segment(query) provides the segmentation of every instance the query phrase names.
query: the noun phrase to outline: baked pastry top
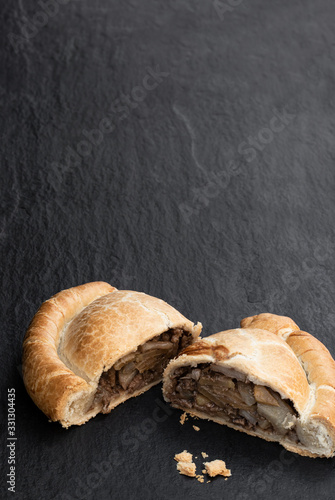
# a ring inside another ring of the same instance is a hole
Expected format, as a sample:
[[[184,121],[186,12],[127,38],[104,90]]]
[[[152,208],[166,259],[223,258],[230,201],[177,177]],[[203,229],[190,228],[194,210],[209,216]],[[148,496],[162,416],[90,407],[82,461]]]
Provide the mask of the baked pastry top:
[[[166,400],[176,407],[202,418],[207,418],[270,441],[278,441],[288,450],[312,457],[323,456],[328,457],[335,456],[335,362],[326,347],[312,335],[302,331],[290,318],[265,313],[242,320],[240,329],[224,331],[199,340],[187,348],[175,359],[170,362],[164,373],[163,393]]]
[[[81,425],[100,412],[107,413],[113,408],[130,397],[136,396],[160,382],[163,370],[170,359],[191,342],[201,333],[201,323],[195,325],[167,303],[157,298],[136,291],[118,290],[105,282],[94,282],[61,291],[41,305],[28,328],[23,343],[23,378],[28,393],[39,408],[53,421],[60,421],[63,426]]]

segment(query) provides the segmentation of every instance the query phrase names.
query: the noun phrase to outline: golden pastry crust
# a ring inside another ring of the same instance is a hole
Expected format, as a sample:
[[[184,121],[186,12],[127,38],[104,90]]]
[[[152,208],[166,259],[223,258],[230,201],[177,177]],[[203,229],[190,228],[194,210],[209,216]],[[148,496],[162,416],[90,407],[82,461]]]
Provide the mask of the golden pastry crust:
[[[324,425],[332,440],[333,446],[332,457],[335,451],[335,362],[327,348],[320,341],[310,334],[300,330],[298,326],[289,318],[267,314],[262,314],[241,320],[241,326],[247,324],[249,328],[257,328],[261,321],[267,330],[282,337],[293,351],[304,370],[307,379],[313,393],[313,400],[310,408],[309,419],[316,423],[318,422]],[[296,448],[292,447],[290,451],[299,452]],[[305,453],[309,456],[317,456],[319,455]]]
[[[106,371],[121,357],[133,351],[140,345],[171,328],[182,328],[196,338],[201,330],[201,323],[195,326],[175,309],[163,301],[139,292],[119,290],[104,282],[93,282],[62,291],[43,303],[28,328],[23,343],[23,376],[25,385],[29,394],[40,409],[53,421],[60,421],[64,427],[83,424],[99,412],[100,408],[92,406],[94,397],[101,374]],[[158,382],[154,383],[132,394],[132,397],[140,394]],[[127,399],[130,395],[122,395],[115,403],[113,407]]]
[[[335,392],[334,388],[335,372],[335,363],[328,350],[319,341],[309,334],[300,331],[297,325],[289,318],[268,314],[264,314],[242,320],[241,324],[243,328],[221,332],[199,340],[184,350],[176,359],[171,361],[165,370],[163,392],[165,399],[169,401],[168,395],[172,382],[171,374],[179,367],[190,365],[195,366],[200,363],[213,363],[244,374],[252,382],[258,385],[268,386],[280,394],[283,399],[290,399],[299,415],[300,441],[304,440],[304,444],[296,444],[284,437],[266,432],[259,429],[257,431],[244,429],[243,432],[271,441],[278,441],[288,450],[312,457],[322,456],[331,457],[335,451]],[[241,431],[241,427],[230,422],[222,417],[209,417],[206,413],[193,409],[180,408],[199,417],[209,419]]]
[[[244,318],[240,323],[241,328],[252,328],[263,329],[271,332],[283,338],[284,336],[293,331],[299,330],[298,325],[290,318],[285,316],[281,316],[269,313],[263,313],[258,315],[250,317]]]

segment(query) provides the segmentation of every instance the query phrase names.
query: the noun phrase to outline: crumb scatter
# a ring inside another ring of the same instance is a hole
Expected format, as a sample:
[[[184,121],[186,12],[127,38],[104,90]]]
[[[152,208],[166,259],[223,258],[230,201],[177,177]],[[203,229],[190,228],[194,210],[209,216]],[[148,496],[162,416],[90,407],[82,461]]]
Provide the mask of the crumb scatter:
[[[206,469],[202,469],[202,474],[196,474],[196,465],[193,461],[193,455],[186,450],[175,455],[174,458],[177,462],[177,469],[181,475],[185,475],[190,477],[194,477],[201,483],[205,483],[204,474],[206,474],[211,477],[215,477],[219,475],[223,476],[226,481],[231,475],[231,470],[227,469],[226,464],[223,460],[218,459],[208,462],[202,462]],[[201,452],[202,457],[205,458],[209,455],[205,452]],[[211,482],[211,480],[206,480],[207,483]]]

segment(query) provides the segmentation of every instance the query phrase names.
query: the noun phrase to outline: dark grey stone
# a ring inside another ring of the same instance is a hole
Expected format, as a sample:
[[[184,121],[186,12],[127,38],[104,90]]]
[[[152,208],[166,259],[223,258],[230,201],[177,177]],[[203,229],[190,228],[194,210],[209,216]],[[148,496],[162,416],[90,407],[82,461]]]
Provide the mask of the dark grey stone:
[[[274,0],[170,1],[52,0],[43,2],[5,0],[1,2],[0,101],[2,183],[0,232],[2,271],[1,303],[2,317],[1,381],[5,422],[7,388],[16,388],[17,479],[15,499],[28,499],[154,499],[331,499],[335,494],[334,460],[314,460],[284,453],[281,447],[211,423],[198,420],[201,432],[195,433],[190,422],[179,425],[179,412],[161,413],[162,421],[153,420],[154,409],[162,399],[160,387],[115,409],[110,416],[99,416],[82,427],[66,430],[48,421],[27,396],[20,373],[22,339],[29,322],[41,302],[59,290],[92,280],[105,280],[120,288],[140,290],[165,299],[194,321],[203,321],[205,335],[236,326],[247,315],[268,311],[291,316],[304,329],[315,335],[335,354],[334,319],[335,180],[334,3],[330,0],[296,2]],[[178,475],[173,456],[185,448],[195,454],[200,472],[200,451],[206,451],[211,459],[224,458],[234,474],[226,483],[221,477],[207,485]],[[1,443],[5,449],[6,426]],[[6,497],[6,484],[0,497]]]

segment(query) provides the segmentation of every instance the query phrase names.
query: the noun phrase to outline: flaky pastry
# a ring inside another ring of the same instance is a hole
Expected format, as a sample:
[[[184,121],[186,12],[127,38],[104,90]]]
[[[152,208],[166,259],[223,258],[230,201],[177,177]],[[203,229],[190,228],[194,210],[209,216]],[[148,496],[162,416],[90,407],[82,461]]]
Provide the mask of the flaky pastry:
[[[171,402],[172,406],[202,418],[206,418],[269,441],[277,441],[290,451],[312,457],[333,457],[335,450],[335,362],[326,347],[312,335],[302,331],[290,318],[265,313],[242,320],[241,328],[221,332],[199,340],[187,348],[175,359],[170,362],[164,373],[163,393],[165,400]]]
[[[100,412],[108,413],[116,406],[131,397],[137,396],[161,381],[163,370],[169,361],[182,349],[193,342],[200,333],[202,324],[195,325],[163,300],[135,291],[118,290],[105,282],[93,282],[62,291],[43,303],[33,319],[26,333],[23,344],[23,377],[28,393],[39,408],[53,421],[60,421],[63,426],[81,425]]]

